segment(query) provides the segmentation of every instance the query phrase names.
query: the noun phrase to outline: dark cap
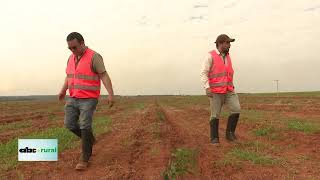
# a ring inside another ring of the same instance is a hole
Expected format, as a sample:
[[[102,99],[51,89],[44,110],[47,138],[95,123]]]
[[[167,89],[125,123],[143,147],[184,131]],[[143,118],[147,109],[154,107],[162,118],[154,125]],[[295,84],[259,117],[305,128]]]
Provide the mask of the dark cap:
[[[234,42],[236,40],[231,38],[225,34],[222,34],[218,36],[215,42],[216,43],[230,42]]]

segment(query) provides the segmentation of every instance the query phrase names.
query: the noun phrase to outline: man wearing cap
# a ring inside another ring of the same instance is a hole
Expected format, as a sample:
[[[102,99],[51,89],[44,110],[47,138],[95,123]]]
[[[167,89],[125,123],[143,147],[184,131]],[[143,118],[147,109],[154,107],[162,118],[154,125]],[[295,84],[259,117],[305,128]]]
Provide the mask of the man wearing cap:
[[[223,105],[227,104],[230,110],[230,115],[228,119],[226,131],[226,140],[233,141],[237,140],[235,133],[236,128],[240,113],[240,105],[238,97],[234,90],[233,77],[234,71],[232,67],[232,62],[229,54],[229,50],[231,46],[230,43],[236,40],[231,38],[224,34],[220,34],[215,41],[217,50],[213,50],[208,53],[203,64],[201,71],[201,81],[203,82],[206,94],[209,98],[210,103],[211,115],[209,124],[210,126],[210,140],[212,144],[219,144],[219,136],[218,131],[220,114]]]
[[[75,166],[77,170],[83,170],[87,168],[89,160],[92,154],[92,147],[95,142],[95,139],[92,132],[92,122],[93,114],[96,108],[100,94],[100,83],[102,81],[109,94],[107,102],[111,108],[114,102],[113,97],[114,95],[111,80],[105,68],[102,57],[97,53],[86,46],[85,45],[84,40],[81,34],[76,32],[72,32],[67,37],[68,48],[70,49],[72,53],[68,59],[65,81],[58,96],[59,100],[62,101],[66,94],[66,90],[69,89],[70,97],[66,99],[65,110],[65,116],[64,123],[67,129],[68,129],[81,139],[82,143],[82,151],[79,163]]]

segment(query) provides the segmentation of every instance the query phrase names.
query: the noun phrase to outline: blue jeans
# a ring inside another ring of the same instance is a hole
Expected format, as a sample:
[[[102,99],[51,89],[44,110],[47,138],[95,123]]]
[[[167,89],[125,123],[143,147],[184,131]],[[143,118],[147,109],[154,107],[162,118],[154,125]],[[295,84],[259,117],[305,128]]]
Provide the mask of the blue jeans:
[[[86,99],[68,97],[66,101],[66,103],[64,107],[65,111],[65,116],[64,121],[65,127],[69,129],[70,130],[92,130],[92,121],[94,112],[98,103],[98,99],[94,98],[84,98]]]
[[[98,99],[92,98],[80,99],[82,98],[73,98],[69,97],[66,101],[65,108],[65,116],[64,123],[66,127],[67,128],[76,135],[82,140],[82,153],[80,159],[82,161],[88,162],[92,154],[92,147],[95,139],[92,133],[92,122],[93,114],[95,110],[98,103]]]

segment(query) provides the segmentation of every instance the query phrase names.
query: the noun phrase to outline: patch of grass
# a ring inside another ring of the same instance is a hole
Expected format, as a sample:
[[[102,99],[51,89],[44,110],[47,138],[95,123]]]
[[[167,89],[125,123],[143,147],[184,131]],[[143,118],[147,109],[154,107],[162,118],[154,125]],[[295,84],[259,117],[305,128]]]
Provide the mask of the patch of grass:
[[[93,121],[93,125],[94,135],[97,135],[108,132],[112,129],[111,128],[110,125],[111,127],[112,122],[111,118],[107,117],[95,117]]]
[[[237,148],[246,150],[251,151],[256,153],[267,152],[272,152],[279,151],[280,147],[278,146],[273,145],[260,142],[261,141],[249,141],[244,143],[243,143],[236,146]]]
[[[177,148],[172,154],[172,159],[167,168],[163,174],[165,180],[169,180],[170,179],[174,180],[186,174],[187,173],[193,173],[195,172],[196,162],[197,151],[195,150],[188,149],[184,148]]]
[[[230,153],[227,153],[223,158],[213,162],[213,164],[214,168],[218,168],[222,166],[224,167],[229,166],[237,167],[240,168],[242,163],[241,161],[240,161],[234,156]]]
[[[145,104],[141,102],[133,104],[133,108],[138,109],[144,109],[145,108]]]
[[[9,168],[12,168],[16,166],[17,162],[17,158],[18,140],[16,139],[12,139],[14,140],[11,140],[5,144],[0,144],[0,172],[5,171]]]
[[[267,146],[267,145],[262,143],[259,141],[249,141],[247,142],[246,142],[242,144],[239,145],[239,147],[245,148],[255,152],[260,152],[268,147]]]
[[[279,152],[283,150],[284,149],[280,146],[274,145],[267,143],[263,143],[259,141],[250,141],[246,143],[242,144],[244,145],[237,146],[241,149],[247,150],[250,151],[257,153],[262,153],[275,152]]]
[[[274,128],[272,127],[261,127],[261,128],[254,130],[254,134],[257,136],[265,136],[271,134],[273,131],[274,133]]]
[[[266,165],[273,165],[278,163],[278,160],[271,157],[247,150],[243,150],[238,148],[234,148],[231,152],[232,155],[242,160],[244,160],[252,162],[253,164]]]
[[[213,163],[214,167],[228,166],[232,166],[237,168],[241,168],[241,163],[242,165],[243,161],[248,161],[254,164],[261,165],[267,165],[282,164],[284,163],[284,159],[273,158],[273,157],[266,155],[265,155],[260,152],[267,151],[279,151],[280,147],[272,146],[270,146],[258,141],[250,141],[245,143],[237,145],[237,147],[232,149],[231,151],[224,155],[223,159],[221,159],[214,162]]]
[[[0,127],[0,133],[1,133],[8,130],[12,130],[24,128],[31,127],[32,125],[30,121],[20,121],[18,122],[13,122],[8,124],[2,125]]]
[[[243,109],[242,111],[241,109],[241,114],[240,116],[241,120],[242,120],[249,123],[253,123],[265,120],[267,116],[267,112],[265,112],[257,110],[251,110]]]
[[[20,139],[58,139],[58,148],[59,152],[61,152],[67,149],[73,148],[78,145],[79,145],[79,143],[76,136],[64,127],[58,127],[56,128],[50,128],[42,131],[34,132],[30,134],[23,137],[20,137]],[[0,172],[8,170],[17,166],[18,162],[17,160],[18,138],[15,138],[4,144],[0,144]],[[109,118],[99,117],[94,119],[93,124],[93,125],[95,129],[95,134],[99,134],[109,130],[109,126],[111,123],[111,119]]]
[[[282,158],[274,158],[268,155],[266,155],[266,153],[271,152],[280,151],[281,148],[277,146],[272,146],[268,144],[265,144],[259,141],[250,141],[243,143],[239,144],[229,152],[225,155],[224,159],[219,161],[218,163],[224,165],[238,165],[243,161],[249,161],[254,164],[263,165],[267,165],[282,164],[286,161]]]
[[[318,124],[309,122],[305,122],[301,120],[297,119],[292,119],[287,122],[287,127],[292,130],[300,131],[306,133],[312,133],[319,132],[320,130],[320,126]]]

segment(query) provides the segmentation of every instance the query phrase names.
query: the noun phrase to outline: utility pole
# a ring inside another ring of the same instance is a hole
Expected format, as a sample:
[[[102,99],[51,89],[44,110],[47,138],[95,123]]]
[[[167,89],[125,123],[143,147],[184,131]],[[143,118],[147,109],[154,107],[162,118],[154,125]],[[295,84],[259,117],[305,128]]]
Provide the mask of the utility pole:
[[[277,86],[277,96],[279,96],[279,80],[273,80],[276,82]]]

